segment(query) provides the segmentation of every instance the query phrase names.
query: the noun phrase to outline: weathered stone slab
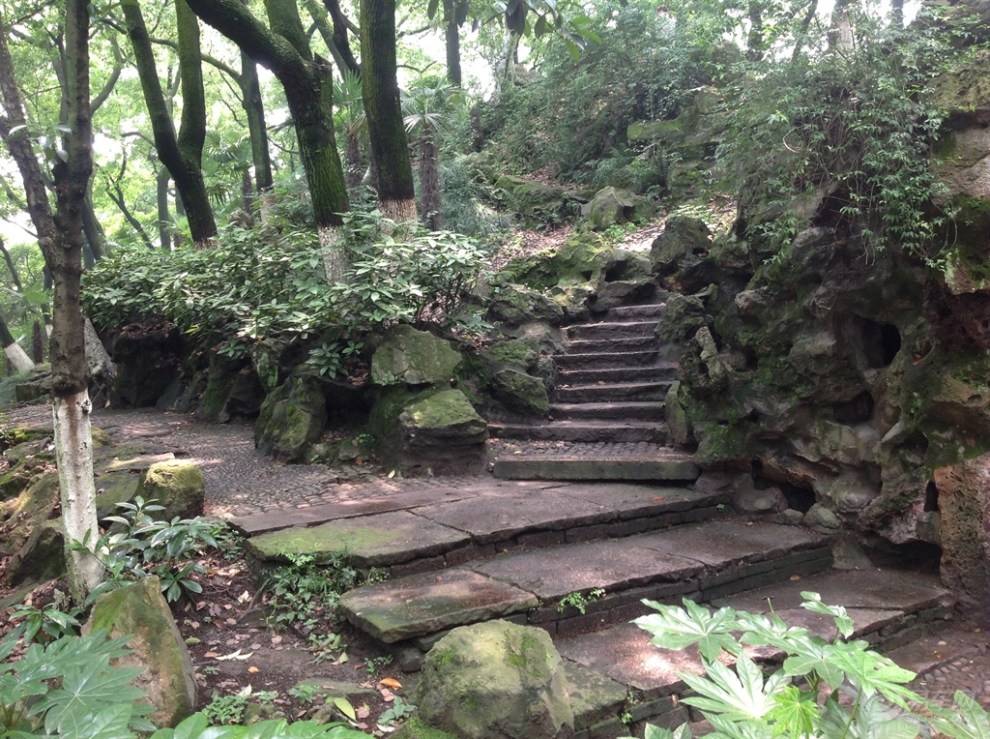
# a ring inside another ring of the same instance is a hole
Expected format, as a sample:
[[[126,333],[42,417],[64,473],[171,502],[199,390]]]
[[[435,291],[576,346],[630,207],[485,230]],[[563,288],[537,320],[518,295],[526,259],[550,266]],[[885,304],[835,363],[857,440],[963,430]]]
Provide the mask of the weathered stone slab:
[[[688,510],[694,508],[712,506],[728,501],[728,496],[723,493],[701,493],[688,488],[646,484],[627,484],[617,483],[590,485],[583,483],[571,483],[559,488],[560,493],[567,497],[578,499],[605,502],[619,519],[657,515],[668,512]]]
[[[507,555],[473,567],[475,571],[506,581],[536,594],[543,602],[557,601],[569,593],[604,587],[608,592],[660,580],[672,581],[695,576],[703,570],[702,564],[670,553],[662,554],[641,545],[639,536],[613,541],[597,541],[551,549]]]
[[[383,642],[392,643],[461,625],[488,620],[527,610],[538,605],[535,595],[489,577],[463,569],[450,569],[445,571],[410,576],[402,579],[359,588],[346,593],[341,600],[340,610],[350,622]]]
[[[632,624],[622,624],[608,630],[571,639],[559,640],[556,645],[562,656],[623,684],[644,692],[648,697],[680,692],[685,686],[677,673],[702,674],[702,665],[695,647],[677,651],[662,650],[649,644],[650,634]]]
[[[828,539],[797,527],[772,524],[762,524],[758,525],[733,521],[721,521],[714,530],[705,524],[679,527],[643,536],[641,545],[662,552],[675,552],[685,557],[716,567],[741,560],[753,562],[779,557],[796,548],[811,548],[820,546]]]
[[[555,456],[549,455],[502,457],[495,462],[494,476],[505,479],[580,480],[695,480],[701,472],[690,456],[672,452],[661,455],[645,455],[641,457],[598,455],[587,454],[579,457]]]
[[[493,495],[454,502],[446,502],[418,508],[416,513],[435,522],[470,533],[481,543],[496,541],[505,541],[527,530],[542,529],[564,529],[611,518],[611,514],[605,504],[571,498],[563,494],[559,490],[545,489],[534,493],[507,491],[509,494]]]
[[[619,715],[625,702],[627,690],[625,686],[604,675],[576,662],[565,660],[564,665],[571,705],[573,709],[575,722],[575,731],[596,725]]]
[[[439,554],[466,544],[471,540],[467,534],[435,523],[406,511],[397,511],[367,516],[337,520],[309,528],[294,528],[255,536],[248,540],[248,551],[254,557],[263,561],[282,560],[289,554],[307,554],[325,560],[335,555],[346,554],[357,567],[381,567]]]

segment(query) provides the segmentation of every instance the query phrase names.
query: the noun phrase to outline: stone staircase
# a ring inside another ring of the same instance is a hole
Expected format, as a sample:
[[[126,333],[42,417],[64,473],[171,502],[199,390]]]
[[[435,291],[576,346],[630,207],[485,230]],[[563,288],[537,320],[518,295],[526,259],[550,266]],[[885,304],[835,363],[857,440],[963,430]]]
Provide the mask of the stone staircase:
[[[761,612],[769,610],[830,637],[834,628],[827,620],[799,608],[801,591],[818,591],[826,602],[845,606],[856,623],[856,636],[884,645],[905,639],[930,620],[946,616],[954,600],[932,578],[911,572],[833,569],[832,537],[768,518],[751,520],[735,515],[725,494],[692,484],[700,475],[690,453],[664,447],[663,399],[677,367],[666,361],[654,335],[663,305],[616,308],[599,323],[568,327],[566,351],[555,358],[558,378],[549,422],[494,425],[500,439],[492,476],[443,480],[376,499],[316,505],[279,516],[269,513],[233,521],[249,538],[249,551],[260,561],[273,561],[298,552],[326,558],[346,554],[357,567],[386,569],[390,579],[354,589],[342,597],[341,610],[349,621],[396,655],[400,668],[416,671],[426,651],[453,627],[499,618],[548,630],[564,658],[578,737],[610,738],[629,734],[628,723],[646,721],[669,727],[697,718],[678,699],[687,687],[677,673],[701,671],[696,650],[669,651],[650,646],[648,634],[627,622],[649,611],[642,599],[678,604],[684,598]]]
[[[391,575],[386,581],[357,588],[344,595],[341,605],[345,617],[395,655],[400,668],[416,671],[425,652],[452,627],[499,618],[547,629],[565,660],[579,737],[615,737],[629,733],[621,718],[674,726],[692,717],[678,699],[686,687],[676,673],[701,670],[695,651],[669,652],[649,645],[649,635],[627,622],[648,611],[641,599],[678,603],[684,598],[763,611],[768,607],[807,626],[812,615],[797,608],[800,590],[821,592],[826,602],[846,605],[857,624],[857,635],[884,643],[948,612],[952,597],[929,578],[908,572],[832,570],[832,539],[809,530],[768,521],[748,521],[732,515],[722,494],[657,483],[522,481],[479,478],[437,483],[430,489],[417,488],[364,502],[326,503],[278,515],[269,512],[233,521],[249,537],[249,551],[259,561],[276,561],[296,552],[327,558],[345,553],[358,568],[380,567]],[[585,601],[583,611],[561,602]],[[822,632],[828,628],[820,619],[810,624]]]
[[[654,333],[666,306],[661,303],[614,308],[598,322],[565,327],[565,351],[554,357],[556,376],[548,420],[524,422],[490,422],[490,432],[496,437],[537,441],[590,442],[642,442],[663,443],[666,439],[666,428],[663,422],[665,395],[677,372],[677,363],[664,361]]]

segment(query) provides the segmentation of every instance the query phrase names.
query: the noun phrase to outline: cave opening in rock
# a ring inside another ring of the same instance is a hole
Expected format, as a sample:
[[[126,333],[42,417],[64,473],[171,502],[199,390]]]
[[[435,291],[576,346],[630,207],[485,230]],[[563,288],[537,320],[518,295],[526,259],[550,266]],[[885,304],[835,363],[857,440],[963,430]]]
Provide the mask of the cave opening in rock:
[[[925,512],[935,512],[939,511],[938,496],[938,490],[934,481],[929,481],[926,487],[925,496],[925,500],[923,510]]]
[[[833,406],[834,417],[837,422],[848,425],[867,422],[872,419],[875,403],[873,398],[868,391],[863,391],[850,401]]]
[[[860,317],[854,325],[858,330],[858,341],[865,366],[870,369],[882,369],[891,365],[902,347],[902,338],[899,330],[896,325],[889,323],[882,323]]]

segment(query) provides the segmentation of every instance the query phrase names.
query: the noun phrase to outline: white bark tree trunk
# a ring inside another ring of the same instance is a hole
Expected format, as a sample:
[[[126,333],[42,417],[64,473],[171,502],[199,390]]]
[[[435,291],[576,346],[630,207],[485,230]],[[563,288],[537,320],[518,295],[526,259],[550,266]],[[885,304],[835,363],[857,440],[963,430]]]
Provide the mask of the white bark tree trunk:
[[[67,565],[69,569],[69,581],[74,591],[72,595],[77,603],[82,603],[87,593],[93,590],[103,580],[103,566],[96,557],[85,552],[71,550],[68,543],[86,541],[91,551],[98,537],[93,464],[92,433],[90,415],[92,409],[87,390],[63,397],[55,396],[53,402],[54,438],[59,476],[63,523],[65,530]]]
[[[347,265],[347,256],[343,247],[341,234],[338,228],[331,226],[320,226],[318,232],[327,283],[331,285],[342,282]]]
[[[35,366],[33,361],[27,354],[19,344],[15,342],[2,348],[4,353],[16,373],[23,373],[32,370]]]

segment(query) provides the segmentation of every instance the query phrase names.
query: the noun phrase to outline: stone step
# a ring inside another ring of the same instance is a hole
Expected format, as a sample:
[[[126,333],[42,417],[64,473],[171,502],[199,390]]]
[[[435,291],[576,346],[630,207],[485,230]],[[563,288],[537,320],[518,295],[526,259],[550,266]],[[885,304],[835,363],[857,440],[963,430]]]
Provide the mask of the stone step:
[[[656,364],[660,351],[655,347],[651,349],[638,351],[598,351],[576,352],[554,355],[554,362],[557,367],[563,369],[584,369],[630,367],[648,365],[652,366]]]
[[[540,441],[591,442],[650,442],[662,444],[668,440],[668,430],[665,424],[655,421],[639,421],[625,420],[603,421],[578,419],[568,420],[564,419],[545,423],[513,423],[489,422],[489,432],[493,437]]]
[[[650,401],[634,401],[632,402],[592,403],[558,403],[551,405],[550,416],[554,421],[569,419],[602,420],[607,419],[660,421],[665,418],[665,403]]]
[[[631,383],[604,383],[573,385],[558,385],[553,392],[553,400],[561,404],[574,403],[601,403],[618,400],[623,401],[664,401],[671,382],[633,382]]]
[[[577,324],[569,326],[564,329],[566,338],[570,340],[593,339],[600,339],[633,338],[642,336],[653,337],[657,326],[658,320],[650,320],[646,321],[604,321],[596,323],[582,324]]]
[[[408,495],[408,505],[376,511],[367,508],[349,516],[345,504],[328,504],[321,515],[310,508],[295,512],[296,524],[288,516],[279,523],[287,528],[251,536],[247,541],[248,552],[258,562],[280,562],[295,554],[312,555],[319,563],[344,555],[358,568],[387,568],[393,576],[454,566],[473,560],[485,560],[519,548],[539,548],[603,537],[620,537],[714,517],[726,501],[722,494],[702,494],[687,488],[629,483],[597,484],[567,484],[531,481],[527,482],[489,480],[475,489],[434,490],[430,495]],[[237,520],[233,523],[243,530],[261,531],[266,521]],[[269,526],[275,517],[268,515]],[[391,501],[379,501],[385,507]]]
[[[697,479],[700,473],[691,454],[660,445],[644,443],[628,444],[575,444],[562,447],[530,448],[511,455],[505,454],[496,459],[493,469],[494,476],[501,479],[530,480],[610,480],[669,481],[688,482]]]
[[[702,673],[702,665],[696,649],[668,650],[650,645],[651,634],[632,624],[623,624],[598,632],[554,641],[564,659],[566,673],[574,693],[581,697],[575,717],[576,737],[611,737],[631,735],[630,728],[619,720],[624,714],[636,724],[645,721],[672,729],[689,720],[680,700],[687,688],[678,673]],[[828,640],[836,635],[832,620],[800,608],[802,591],[818,592],[826,604],[844,606],[855,624],[852,638],[865,639],[883,651],[912,637],[933,620],[949,617],[954,598],[931,577],[897,570],[829,571],[802,577],[794,582],[781,582],[741,594],[714,599],[713,607],[727,606],[760,614],[772,611],[790,625],[801,626]],[[751,650],[750,655],[759,662],[778,664],[781,656],[764,650]]]
[[[676,379],[679,371],[679,365],[675,363],[662,363],[653,365],[626,367],[605,367],[585,369],[571,369],[561,368],[557,373],[556,380],[559,385],[565,385],[588,384],[602,382],[662,381],[672,381]]]
[[[425,652],[439,634],[456,626],[499,618],[540,626],[556,636],[581,633],[626,621],[646,612],[642,598],[678,603],[683,597],[706,600],[829,568],[832,561],[830,538],[797,527],[723,520],[688,525],[612,540],[597,540],[532,551],[515,552],[483,562],[473,562],[439,572],[420,573],[354,589],[341,597],[341,612],[353,624],[384,644],[412,641]],[[583,614],[572,606],[561,606],[561,599],[580,592],[588,601]],[[591,595],[592,590],[604,590],[602,596]]]
[[[565,340],[565,354],[612,353],[620,353],[640,351],[647,351],[657,349],[660,341],[653,335],[642,336],[586,339]]]
[[[638,319],[660,317],[665,311],[666,307],[666,303],[656,303],[652,304],[622,306],[611,309],[604,315],[604,320],[613,321],[634,320]]]

